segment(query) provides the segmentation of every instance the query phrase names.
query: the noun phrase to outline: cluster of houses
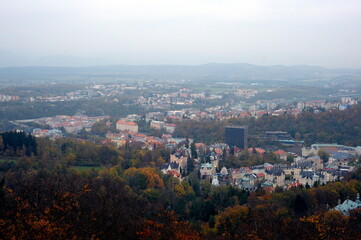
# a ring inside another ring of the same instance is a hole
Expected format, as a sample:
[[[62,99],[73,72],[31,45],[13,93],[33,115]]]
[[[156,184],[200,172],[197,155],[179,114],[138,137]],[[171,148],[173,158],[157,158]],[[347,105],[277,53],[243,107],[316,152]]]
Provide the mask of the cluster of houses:
[[[126,84],[93,84],[95,85],[87,86],[83,89],[73,90],[75,91],[66,92],[65,95],[55,96],[39,96],[30,98],[30,101],[49,102],[61,102],[74,101],[78,100],[95,98],[100,97],[115,97],[124,94],[124,90],[128,88],[127,87]]]
[[[241,189],[252,191],[260,187],[268,189],[269,191],[273,191],[276,187],[280,187],[286,189],[303,186],[313,186],[316,184],[323,184],[341,179],[347,171],[343,171],[337,168],[323,168],[320,157],[309,157],[311,158],[302,159],[293,163],[290,167],[286,164],[275,164],[263,163],[265,164],[249,167],[244,167],[232,169],[227,169],[224,167],[218,172],[215,164],[211,163],[205,163],[201,165],[200,173],[203,178],[209,177],[212,181],[212,185],[219,185],[220,182],[238,187]]]
[[[199,99],[204,100],[209,100],[222,99],[224,95],[213,93],[207,94],[204,92],[195,92],[185,88],[180,88],[179,91],[161,94],[153,94],[153,96],[140,96],[137,101],[137,103],[148,109],[150,108],[165,109],[169,109],[173,106],[192,106],[195,101]]]
[[[343,110],[358,103],[356,99],[348,97],[343,97],[338,101],[331,102],[324,100],[318,100],[295,103],[285,99],[259,100],[252,104],[241,101],[235,101],[234,99],[240,100],[255,97],[258,91],[253,89],[237,89],[236,91],[222,92],[216,92],[209,94],[188,89],[180,88],[179,91],[161,94],[155,94],[152,96],[140,96],[136,102],[136,103],[148,109],[153,108],[168,110],[177,105],[191,108],[199,99],[203,100],[209,100],[222,99],[226,96],[232,95],[234,98],[222,105],[213,106],[193,113],[196,114],[200,114],[207,115],[213,119],[235,117],[260,117],[264,115],[271,115],[278,116],[286,114],[298,115],[299,114],[306,109],[311,109],[315,112],[319,112],[321,108],[327,110],[336,109]]]
[[[62,138],[63,134],[61,130],[57,129],[46,129],[34,128],[32,132],[32,136],[37,137],[47,137],[53,140],[56,139]]]
[[[183,175],[184,177],[187,172],[187,169],[188,159],[190,152],[188,148],[182,147],[182,148],[170,155],[170,161],[161,167],[161,170],[163,174],[168,174],[173,176],[181,180]]]
[[[168,134],[163,134],[162,137],[149,136],[145,134],[130,131],[129,129],[124,131],[120,131],[117,133],[108,132],[106,135],[106,140],[103,141],[103,143],[112,143],[118,147],[122,147],[127,145],[135,145],[141,148],[151,150],[162,146],[169,149],[175,149],[178,145],[187,141],[188,140],[184,138],[174,138]],[[188,139],[190,143],[194,140]]]
[[[160,138],[138,133],[138,125],[134,122],[128,119],[124,119],[117,122],[117,128],[120,133],[107,133],[107,139],[118,146],[123,146],[126,144],[136,144],[144,148],[153,149],[159,146],[164,146],[174,151],[170,156],[170,161],[161,168],[163,174],[170,174],[181,180],[187,175],[187,164],[191,158],[199,173],[202,180],[209,180],[214,186],[223,185],[230,185],[238,187],[245,190],[253,191],[260,187],[272,191],[277,187],[287,189],[301,187],[311,187],[318,184],[324,184],[342,179],[346,173],[353,170],[353,167],[349,165],[350,160],[361,155],[361,147],[352,147],[334,144],[314,144],[307,148],[302,148],[302,156],[282,150],[278,150],[271,152],[279,159],[285,161],[292,159],[294,160],[285,164],[274,164],[266,163],[252,167],[230,168],[220,167],[227,156],[231,152],[230,147],[226,144],[216,144],[208,146],[202,143],[195,143],[195,147],[198,154],[196,158],[192,154],[188,145],[188,149],[180,143],[187,140],[174,138],[169,134],[165,134]],[[149,114],[148,119],[152,128],[161,129],[166,127],[164,121],[160,121],[158,117],[165,117],[160,114],[154,113],[153,115]],[[265,154],[266,150],[259,148],[248,148],[249,154]],[[267,132],[268,136],[284,137],[288,133],[280,132]],[[326,162],[318,155],[321,150],[327,153],[329,157]],[[234,146],[232,154],[238,157],[243,150]]]
[[[174,138],[169,134],[163,134],[161,138],[153,136],[149,136],[145,134],[139,132],[139,125],[134,121],[140,120],[140,116],[134,114],[129,116],[116,122],[116,127],[117,133],[108,132],[106,135],[107,141],[112,143],[119,147],[125,146],[126,144],[135,145],[151,150],[156,147],[163,146],[171,148],[174,148],[181,142],[186,140],[182,138]],[[164,129],[168,133],[173,133],[176,126],[175,124],[169,124],[162,121],[150,120],[150,128],[159,130]]]
[[[160,137],[149,136],[145,134],[139,133],[139,125],[135,122],[140,116],[134,114],[120,120],[116,124],[117,133],[107,133],[105,143],[112,143],[119,147],[129,144],[152,150],[158,147],[163,146],[174,151],[170,156],[170,161],[161,169],[163,173],[172,175],[182,180],[187,174],[187,164],[191,158],[202,180],[208,180],[214,185],[232,185],[241,189],[253,191],[260,187],[272,191],[277,187],[285,189],[312,186],[342,179],[346,173],[353,170],[349,162],[361,155],[361,147],[352,147],[335,144],[314,144],[309,147],[303,147],[301,156],[281,150],[271,152],[279,159],[285,161],[294,159],[286,164],[274,164],[266,163],[256,166],[236,168],[226,168],[222,163],[229,154],[237,156],[243,151],[247,151],[251,154],[265,154],[266,150],[259,148],[251,148],[243,150],[236,147],[232,148],[232,154],[230,147],[226,144],[216,144],[208,146],[202,143],[194,143],[197,153],[197,157],[193,157],[189,146],[193,139],[173,138],[171,134],[177,125],[164,122],[164,114],[156,112],[146,115],[150,127],[156,129],[165,129],[169,134],[164,134]],[[105,116],[93,117],[79,115],[75,116],[57,116],[53,118],[45,118],[34,120],[40,124],[48,125],[54,129],[50,130],[33,129],[33,135],[39,137],[47,136],[56,138],[61,136],[61,132],[55,129],[64,128],[66,132],[72,133],[77,132],[84,128],[89,130],[94,123],[101,120],[109,118]],[[266,132],[267,138],[287,138],[287,132]],[[183,118],[185,113],[189,115],[192,112],[171,111],[167,117]],[[320,151],[328,153],[327,162],[322,156],[318,156]]]
[[[223,92],[208,96],[204,93],[194,93],[188,89],[181,89],[177,92],[164,94],[156,94],[151,97],[147,97],[140,96],[136,103],[145,108],[153,108],[164,109],[164,112],[149,112],[145,117],[148,121],[151,119],[158,121],[164,121],[166,118],[168,122],[181,121],[189,119],[197,121],[206,120],[222,120],[236,117],[237,118],[253,117],[258,118],[267,115],[279,116],[284,115],[298,115],[307,109],[317,113],[323,109],[327,111],[335,109],[343,110],[352,106],[358,103],[357,99],[346,97],[341,98],[340,101],[331,102],[324,100],[319,100],[293,103],[285,99],[259,100],[252,104],[232,99],[221,105],[210,106],[204,109],[197,109],[192,107],[194,102],[198,99],[206,100],[215,99],[221,99],[226,95],[234,95],[235,99],[240,98],[248,98],[255,95],[257,91],[250,89],[240,89],[235,92]],[[173,105],[177,105],[184,106],[184,110],[170,111]]]
[[[8,95],[0,94],[0,102],[16,101],[20,99],[20,97],[18,96],[12,96]]]
[[[66,133],[76,133],[80,131],[84,128],[86,131],[90,131],[92,126],[97,122],[101,120],[109,119],[109,117],[107,116],[90,117],[83,115],[65,116],[67,115],[57,115],[59,116],[52,117],[48,117],[30,120],[24,120],[21,122],[29,121],[27,122],[31,121],[41,125],[47,125],[51,127],[53,129],[64,129]]]
[[[361,155],[361,147],[356,148],[338,145],[339,148],[329,152],[330,156],[327,163],[317,155],[318,151],[314,154],[310,154],[302,157],[295,154],[288,153],[282,150],[278,150],[273,152],[279,159],[286,160],[289,155],[293,157],[293,162],[286,164],[274,164],[266,163],[259,165],[248,167],[232,168],[220,167],[222,162],[230,151],[226,144],[217,144],[208,147],[201,143],[195,143],[196,148],[199,152],[198,156],[203,156],[194,160],[202,180],[211,182],[213,186],[226,185],[232,185],[244,190],[253,191],[260,187],[269,191],[273,191],[278,187],[285,189],[289,189],[301,187],[310,187],[340,180],[349,172],[353,170],[353,167],[348,165],[351,156],[355,158]],[[191,158],[189,150],[181,150],[171,155],[171,161],[162,168],[162,172],[170,174],[182,180],[184,176],[184,170],[187,166],[187,158]],[[337,145],[334,144],[315,144],[310,148],[327,151],[328,147]],[[249,154],[264,154],[266,150],[259,148],[248,148]],[[338,158],[338,156],[348,154],[348,160]],[[234,154],[238,154],[241,150],[236,148]]]
[[[329,160],[328,159],[329,164],[345,166],[345,167],[349,165],[349,161],[351,160],[353,156],[360,155],[361,155],[361,146],[355,147],[346,146],[342,145],[334,144],[313,144],[309,147],[303,147],[302,150],[302,155],[305,156],[311,156],[318,155],[318,154],[320,150],[325,152],[330,155]]]

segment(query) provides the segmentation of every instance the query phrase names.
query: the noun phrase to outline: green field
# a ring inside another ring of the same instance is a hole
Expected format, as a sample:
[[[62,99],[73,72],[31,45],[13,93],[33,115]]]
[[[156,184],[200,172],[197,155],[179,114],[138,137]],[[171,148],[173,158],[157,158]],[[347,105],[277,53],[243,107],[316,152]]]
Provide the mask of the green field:
[[[69,169],[75,169],[79,171],[88,171],[93,169],[97,171],[99,171],[103,169],[103,167],[101,166],[74,166]]]

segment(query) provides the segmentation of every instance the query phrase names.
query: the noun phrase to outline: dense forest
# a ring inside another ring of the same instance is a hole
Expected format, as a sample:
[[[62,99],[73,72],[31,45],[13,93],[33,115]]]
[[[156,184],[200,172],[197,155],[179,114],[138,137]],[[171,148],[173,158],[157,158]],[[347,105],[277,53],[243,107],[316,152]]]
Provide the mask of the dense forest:
[[[75,101],[63,102],[56,102],[52,103],[44,102],[0,102],[0,119],[5,120],[13,120],[30,119],[60,115],[73,115],[77,113],[81,113],[90,116],[100,116],[105,115],[115,117],[124,117],[130,114],[144,114],[144,108],[133,103],[136,97],[126,95],[117,97],[119,102],[110,102],[103,98],[93,99],[87,99]]]
[[[174,133],[175,136],[192,138],[197,142],[203,142],[207,144],[218,142],[224,142],[224,127],[228,125],[248,125],[250,137],[254,137],[267,131],[285,131],[291,134],[296,140],[304,140],[306,145],[317,143],[335,143],[353,146],[361,146],[361,106],[360,104],[343,111],[336,110],[327,112],[321,112],[316,114],[306,111],[297,116],[290,115],[278,116],[265,116],[257,119],[253,118],[235,118],[224,121],[217,122],[213,121],[203,122],[187,121],[179,123]],[[250,142],[257,145],[257,141]]]
[[[32,154],[36,155],[37,153],[37,145],[34,137],[29,134],[28,135],[24,132],[20,131],[22,132],[8,132],[0,133],[0,150],[10,153],[18,155],[24,154],[27,156],[31,156]]]
[[[63,139],[52,141],[45,139],[36,139],[36,150],[29,156],[23,151],[12,151],[4,150],[5,145],[12,146],[1,136],[0,156],[0,239],[232,239],[358,239],[361,233],[361,210],[353,210],[348,218],[331,209],[337,205],[338,199],[344,200],[348,198],[355,199],[357,193],[361,192],[361,170],[351,173],[341,182],[337,182],[311,188],[300,188],[284,191],[278,187],[273,194],[261,189],[254,192],[250,192],[229,186],[212,186],[210,182],[199,180],[197,167],[181,182],[172,176],[164,175],[157,169],[170,159],[168,150],[161,148],[151,151],[128,145],[120,149],[106,145],[100,145],[84,140]],[[24,145],[29,141],[26,135],[18,138]],[[14,137],[17,133],[7,133]]]

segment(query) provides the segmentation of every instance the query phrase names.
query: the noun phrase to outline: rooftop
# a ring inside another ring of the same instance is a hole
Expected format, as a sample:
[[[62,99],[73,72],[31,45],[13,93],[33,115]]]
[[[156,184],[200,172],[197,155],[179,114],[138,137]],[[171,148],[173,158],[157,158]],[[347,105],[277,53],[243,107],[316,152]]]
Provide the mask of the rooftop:
[[[134,122],[119,120],[117,123],[117,124],[121,124],[133,126],[137,126],[138,125]]]

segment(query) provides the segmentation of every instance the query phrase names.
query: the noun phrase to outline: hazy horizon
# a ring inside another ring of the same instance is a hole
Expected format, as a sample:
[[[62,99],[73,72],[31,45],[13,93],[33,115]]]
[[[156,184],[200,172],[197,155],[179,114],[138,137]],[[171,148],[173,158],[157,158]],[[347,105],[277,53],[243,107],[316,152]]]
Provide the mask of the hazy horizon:
[[[109,0],[105,1],[90,0],[69,1],[37,0],[31,1],[15,0],[1,3],[0,14],[0,67],[13,66],[81,66],[110,65],[195,65],[211,63],[246,63],[258,65],[307,65],[331,68],[361,68],[361,2],[354,0],[343,2],[333,0],[329,1],[310,1],[294,2],[284,0],[272,1],[238,1],[232,0],[219,2],[215,1],[171,1],[157,0],[150,2],[142,0],[128,1]]]
[[[38,68],[76,68],[109,67],[115,67],[119,66],[130,67],[164,67],[168,66],[173,67],[179,67],[183,66],[188,67],[199,67],[209,65],[229,66],[236,65],[243,66],[241,65],[248,66],[246,65],[257,67],[276,67],[292,68],[296,67],[307,68],[307,67],[314,68],[326,69],[331,70],[361,70],[361,67],[330,67],[317,65],[303,64],[295,64],[291,65],[281,64],[257,64],[245,62],[227,62],[229,63],[221,62],[206,62],[197,64],[185,63],[167,63],[153,64],[149,63],[141,64],[134,64],[118,63],[106,62],[108,61],[93,64],[94,63],[86,63],[92,60],[96,62],[99,62],[99,60],[93,59],[87,59],[88,61],[86,61],[74,64],[72,61],[62,62],[65,64],[54,64],[54,62],[50,62],[49,64],[39,64],[37,60],[29,61],[25,64],[3,65],[0,64],[0,69],[13,68]],[[75,59],[73,60],[81,59],[85,59],[87,58],[79,58],[71,56],[47,56],[39,58],[40,59],[55,58],[55,62],[63,61],[63,57],[66,59]],[[60,57],[57,60],[56,57]]]

